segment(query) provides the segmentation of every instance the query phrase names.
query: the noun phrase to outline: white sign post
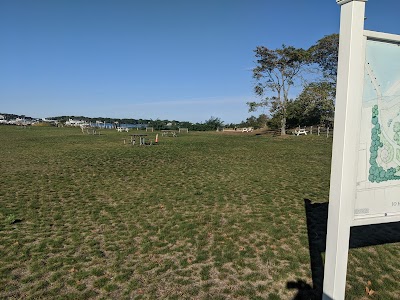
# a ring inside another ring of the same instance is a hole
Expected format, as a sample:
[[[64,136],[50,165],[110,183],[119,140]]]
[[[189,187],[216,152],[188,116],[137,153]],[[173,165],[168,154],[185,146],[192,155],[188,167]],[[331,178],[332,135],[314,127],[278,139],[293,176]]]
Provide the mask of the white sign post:
[[[328,223],[326,249],[323,300],[344,299],[345,293],[350,231],[350,227],[362,225],[399,221],[400,217],[400,46],[400,36],[368,31],[364,31],[365,0],[336,0],[341,7],[340,36],[335,115],[335,129],[333,141]]]
[[[356,169],[354,165],[357,160],[357,138],[359,126],[359,114],[361,110],[363,75],[359,73],[364,67],[364,60],[361,54],[363,49],[363,38],[364,22],[365,0],[342,0],[336,2],[341,6],[339,52],[336,98],[335,115],[335,130],[333,140],[329,205],[324,281],[324,299],[344,300],[351,221],[353,217],[353,201],[356,185]]]

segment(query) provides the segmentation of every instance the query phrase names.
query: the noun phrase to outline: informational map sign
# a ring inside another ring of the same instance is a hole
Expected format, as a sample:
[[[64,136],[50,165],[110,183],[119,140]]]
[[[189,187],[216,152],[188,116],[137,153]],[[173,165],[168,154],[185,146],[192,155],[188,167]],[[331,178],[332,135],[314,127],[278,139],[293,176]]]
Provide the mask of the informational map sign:
[[[365,224],[383,222],[391,217],[398,215],[400,220],[400,36],[388,35],[380,33],[365,31],[366,38],[365,49],[364,81],[362,105],[358,162],[356,196],[354,211],[354,220],[376,219],[372,222],[364,222]]]
[[[400,36],[396,35],[364,30],[365,10],[366,0],[336,0],[341,7],[338,65],[335,112],[335,128],[333,138],[330,187],[323,295],[323,300],[345,300],[347,266],[350,242],[350,227],[400,221]]]

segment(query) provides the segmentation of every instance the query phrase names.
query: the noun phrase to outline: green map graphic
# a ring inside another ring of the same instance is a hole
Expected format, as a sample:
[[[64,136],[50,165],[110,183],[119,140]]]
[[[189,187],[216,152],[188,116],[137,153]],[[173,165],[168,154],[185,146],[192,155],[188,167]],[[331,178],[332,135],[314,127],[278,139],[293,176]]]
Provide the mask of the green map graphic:
[[[380,160],[386,164],[390,164],[393,160],[394,156],[394,149],[383,137],[381,141],[382,130],[379,121],[379,114],[378,105],[374,105],[372,109],[372,117],[371,121],[373,125],[371,132],[370,160],[369,176],[368,178],[370,182],[377,182],[377,183],[390,180],[399,180],[400,176],[395,174],[400,170],[400,166],[385,169],[379,164]],[[393,127],[394,135],[394,139],[400,147],[400,122],[396,122]],[[398,161],[400,157],[400,150],[396,148],[396,157]]]

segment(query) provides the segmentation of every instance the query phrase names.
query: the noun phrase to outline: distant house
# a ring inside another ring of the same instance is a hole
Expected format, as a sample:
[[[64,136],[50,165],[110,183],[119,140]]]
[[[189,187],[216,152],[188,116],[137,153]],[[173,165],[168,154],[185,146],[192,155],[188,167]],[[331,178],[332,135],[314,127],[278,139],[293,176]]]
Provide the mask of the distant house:
[[[0,115],[0,120],[5,120],[5,116],[4,115]]]
[[[88,123],[82,120],[76,120],[70,119],[64,123],[66,124],[64,125],[69,126],[73,126],[78,127],[82,125],[89,125]]]

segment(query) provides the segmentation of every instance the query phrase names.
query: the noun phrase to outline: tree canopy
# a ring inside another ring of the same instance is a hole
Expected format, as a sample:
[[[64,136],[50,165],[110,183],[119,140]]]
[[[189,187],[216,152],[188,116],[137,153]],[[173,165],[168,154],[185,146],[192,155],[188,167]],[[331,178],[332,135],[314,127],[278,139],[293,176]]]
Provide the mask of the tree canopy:
[[[249,110],[253,111],[260,107],[266,106],[270,106],[271,112],[280,116],[281,128],[281,134],[286,135],[286,128],[287,108],[289,101],[289,91],[297,82],[301,80],[301,74],[303,67],[309,63],[310,59],[309,52],[301,48],[296,48],[292,46],[287,46],[283,45],[282,48],[272,50],[260,45],[254,50],[256,58],[256,66],[253,70],[253,77],[256,82],[254,88],[255,94],[262,99],[258,102],[248,102]]]
[[[321,125],[331,125],[333,121],[334,109],[334,95],[335,91],[332,85],[327,82],[322,81],[318,82],[313,82],[306,85],[300,95],[295,100],[290,102],[288,106],[288,125],[292,127],[300,126]]]
[[[339,39],[339,34],[332,34],[328,35],[317,41],[317,43],[309,48],[310,53],[312,62],[318,64],[322,70],[325,78],[329,81],[335,83],[337,74],[338,55]]]
[[[287,126],[293,127],[298,126],[329,124],[333,122],[334,104],[337,68],[339,34],[331,34],[319,40],[307,50],[284,45],[280,48],[272,50],[260,45],[254,50],[256,59],[252,77],[255,79],[254,88],[255,95],[262,100],[247,102],[250,111],[254,111],[261,107],[268,107],[272,116],[267,123],[273,127],[281,128],[281,134],[284,135]],[[289,99],[289,91],[294,86],[302,86],[302,90],[295,100]],[[307,70],[315,69],[316,66],[322,76],[308,76],[306,81],[303,76]]]

